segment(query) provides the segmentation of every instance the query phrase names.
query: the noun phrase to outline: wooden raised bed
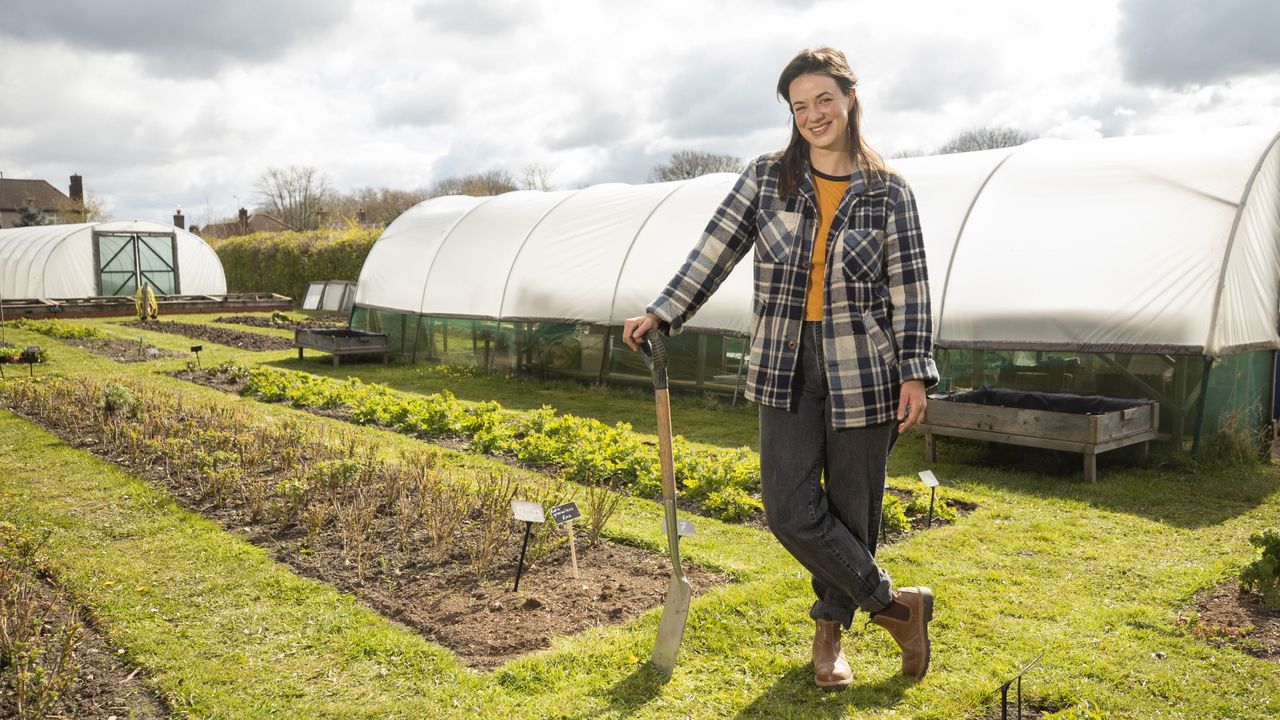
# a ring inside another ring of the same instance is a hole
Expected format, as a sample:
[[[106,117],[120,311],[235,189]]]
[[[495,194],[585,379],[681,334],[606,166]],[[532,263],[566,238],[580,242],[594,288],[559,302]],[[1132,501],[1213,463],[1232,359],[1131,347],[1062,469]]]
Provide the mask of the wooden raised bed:
[[[936,460],[936,436],[941,435],[1082,453],[1085,481],[1096,482],[1096,454],[1141,442],[1144,457],[1150,440],[1156,439],[1159,422],[1159,403],[1146,400],[1017,391],[985,388],[968,392],[931,396],[920,429],[925,435],[925,455],[928,462]]]
[[[297,328],[294,341],[298,349],[298,358],[302,360],[304,347],[331,354],[334,367],[339,367],[340,357],[344,355],[356,355],[381,354],[384,363],[388,363],[389,349],[389,338],[387,334],[348,329],[331,329]]]

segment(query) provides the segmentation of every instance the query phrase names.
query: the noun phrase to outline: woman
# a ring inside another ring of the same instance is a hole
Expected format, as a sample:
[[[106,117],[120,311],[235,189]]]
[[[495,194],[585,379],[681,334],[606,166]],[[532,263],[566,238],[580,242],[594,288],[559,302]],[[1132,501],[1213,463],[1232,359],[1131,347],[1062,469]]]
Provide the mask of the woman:
[[[783,70],[776,89],[789,105],[794,120],[787,149],[753,160],[726,198],[681,269],[643,315],[625,321],[623,339],[634,350],[652,328],[676,334],[749,250],[753,250],[755,281],[751,359],[745,396],[759,404],[762,495],[769,527],[781,543],[812,574],[815,682],[822,688],[844,689],[853,679],[840,647],[840,631],[850,627],[856,608],[870,613],[869,622],[886,628],[902,649],[902,673],[923,678],[930,660],[928,625],[933,613],[933,594],[925,587],[896,588],[875,561],[887,456],[898,434],[918,424],[925,410],[925,388],[937,382],[924,251],[914,199],[904,179],[890,171],[862,138],[855,77],[842,52],[829,48],[802,51]]]

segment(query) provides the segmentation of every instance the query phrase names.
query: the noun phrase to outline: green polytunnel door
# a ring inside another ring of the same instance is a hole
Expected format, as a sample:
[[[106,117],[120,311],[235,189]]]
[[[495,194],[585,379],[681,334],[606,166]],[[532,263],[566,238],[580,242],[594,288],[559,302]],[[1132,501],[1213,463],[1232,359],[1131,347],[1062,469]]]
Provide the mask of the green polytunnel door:
[[[180,293],[177,271],[176,237],[172,234],[118,233],[100,233],[94,235],[94,247],[97,269],[98,294],[109,296],[133,296],[141,283],[149,283],[156,295],[171,295]]]

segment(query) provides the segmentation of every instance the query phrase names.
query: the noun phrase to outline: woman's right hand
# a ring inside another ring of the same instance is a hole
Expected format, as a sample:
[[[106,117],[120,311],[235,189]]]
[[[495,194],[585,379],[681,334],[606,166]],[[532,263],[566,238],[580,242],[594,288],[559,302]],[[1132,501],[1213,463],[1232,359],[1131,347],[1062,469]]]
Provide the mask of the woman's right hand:
[[[625,344],[633,351],[638,351],[640,343],[644,342],[646,336],[649,331],[658,328],[659,318],[651,312],[625,320],[622,337]]]

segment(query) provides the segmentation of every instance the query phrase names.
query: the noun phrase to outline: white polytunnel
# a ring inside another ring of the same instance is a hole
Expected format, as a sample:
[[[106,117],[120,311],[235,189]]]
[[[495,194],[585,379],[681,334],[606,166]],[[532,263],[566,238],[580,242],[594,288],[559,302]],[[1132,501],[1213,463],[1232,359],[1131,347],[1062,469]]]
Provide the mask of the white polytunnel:
[[[1183,425],[1213,426],[1212,413],[1271,409],[1275,352],[1280,343],[1280,148],[1275,127],[1243,127],[1190,133],[1083,140],[1038,140],[1013,148],[889,161],[908,180],[916,195],[928,257],[935,335],[945,385],[999,384],[1043,390],[1158,398],[1179,436]],[[422,202],[389,225],[368,256],[358,281],[352,325],[397,333],[405,355],[441,357],[436,319],[469,319],[471,329],[462,335],[479,354],[483,336],[519,348],[524,368],[537,363],[535,352],[560,347],[552,362],[598,378],[642,374],[630,359],[611,358],[621,347],[612,329],[643,310],[672,277],[737,179],[733,174],[714,174],[683,181],[640,185],[608,184],[567,191],[519,191],[493,197],[441,197]],[[690,383],[738,388],[751,324],[752,267],[745,259],[685,328],[698,342],[685,348],[691,363]],[[572,353],[545,335],[551,325],[574,327]],[[487,343],[480,361],[494,367]]]
[[[150,284],[157,294],[220,295],[227,293],[223,268],[215,252],[199,237],[175,226],[143,221],[112,221],[106,222],[34,226],[0,230],[0,294],[7,299],[21,298],[32,299],[48,298],[69,299],[104,296],[133,295],[141,281]]]

